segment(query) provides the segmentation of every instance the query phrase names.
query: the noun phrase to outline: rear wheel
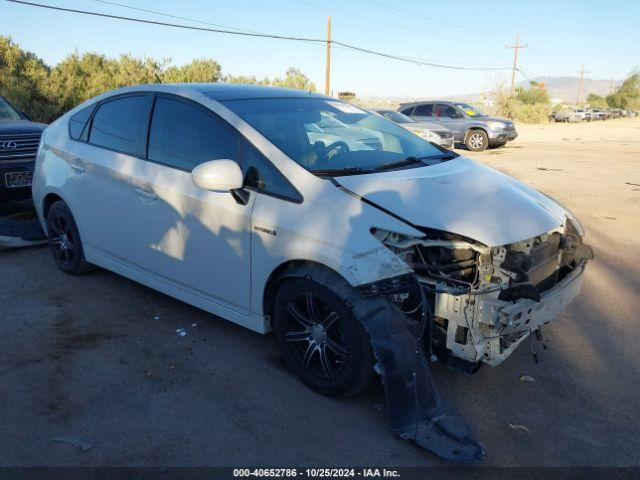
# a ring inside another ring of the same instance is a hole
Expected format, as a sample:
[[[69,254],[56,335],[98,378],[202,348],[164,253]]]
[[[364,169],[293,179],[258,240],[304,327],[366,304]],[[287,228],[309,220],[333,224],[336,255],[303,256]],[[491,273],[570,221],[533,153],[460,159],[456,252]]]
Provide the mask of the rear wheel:
[[[482,130],[471,130],[467,135],[465,142],[467,149],[471,151],[481,151],[485,150],[488,146],[488,137],[486,133]]]
[[[96,267],[86,262],[80,237],[76,224],[68,207],[64,201],[57,201],[50,208],[47,214],[46,220],[47,230],[50,248],[56,263],[61,270],[68,274],[77,275],[84,274]]]
[[[370,385],[374,377],[374,357],[368,335],[346,302],[328,287],[307,278],[293,278],[284,282],[280,288],[276,297],[274,312],[274,328],[276,339],[288,365],[307,386],[322,394],[347,396],[356,394]]]

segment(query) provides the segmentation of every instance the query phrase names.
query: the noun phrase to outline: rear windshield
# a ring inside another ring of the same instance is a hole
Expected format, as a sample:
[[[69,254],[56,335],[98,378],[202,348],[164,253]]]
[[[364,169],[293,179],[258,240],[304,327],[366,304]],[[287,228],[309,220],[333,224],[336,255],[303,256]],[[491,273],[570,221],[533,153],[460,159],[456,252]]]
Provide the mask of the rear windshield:
[[[224,105],[251,125],[288,156],[306,169],[317,174],[330,172],[337,174],[366,173],[398,164],[398,168],[425,166],[447,160],[451,157],[438,147],[390,121],[345,102],[320,98],[261,98],[224,101]]]

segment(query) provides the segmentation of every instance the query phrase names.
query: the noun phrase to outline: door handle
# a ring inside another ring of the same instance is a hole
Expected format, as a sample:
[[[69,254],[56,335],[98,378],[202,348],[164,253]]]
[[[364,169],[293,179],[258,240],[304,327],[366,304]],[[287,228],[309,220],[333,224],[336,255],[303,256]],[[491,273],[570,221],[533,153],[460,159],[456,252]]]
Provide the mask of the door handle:
[[[135,188],[135,192],[139,197],[144,198],[148,200],[157,200],[158,196],[152,191],[141,188]]]
[[[78,164],[72,164],[74,163],[70,164],[70,167],[75,173],[80,174],[85,173],[85,171],[86,171],[84,167]]]

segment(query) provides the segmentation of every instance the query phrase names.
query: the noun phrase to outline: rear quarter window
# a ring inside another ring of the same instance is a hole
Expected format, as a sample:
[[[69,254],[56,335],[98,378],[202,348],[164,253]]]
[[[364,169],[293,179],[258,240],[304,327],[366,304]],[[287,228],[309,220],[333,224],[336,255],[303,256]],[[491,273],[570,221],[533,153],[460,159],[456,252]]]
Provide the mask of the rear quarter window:
[[[88,121],[92,113],[95,108],[95,105],[92,105],[81,110],[72,116],[69,120],[69,133],[71,138],[77,140],[86,140],[87,132],[85,132],[85,128]]]

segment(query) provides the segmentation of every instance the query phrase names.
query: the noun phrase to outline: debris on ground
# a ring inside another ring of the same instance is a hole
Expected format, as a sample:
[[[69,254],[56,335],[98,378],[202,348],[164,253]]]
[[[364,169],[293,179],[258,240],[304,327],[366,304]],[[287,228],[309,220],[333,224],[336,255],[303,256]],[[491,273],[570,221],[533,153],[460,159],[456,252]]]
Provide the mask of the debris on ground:
[[[199,325],[196,323],[192,323],[191,327],[192,325],[192,327],[196,327]]]
[[[81,452],[85,452],[93,448],[96,444],[96,440],[92,436],[88,435],[73,435],[69,436],[52,437],[50,440],[54,442],[64,443],[68,443],[79,449]]]
[[[543,167],[536,167],[537,170],[544,171],[554,171],[561,172],[565,170],[561,169],[553,168]]]
[[[183,337],[187,335],[187,333],[185,329],[184,328],[180,328],[176,330],[176,332],[178,336]]]
[[[514,430],[523,430],[529,433],[529,429],[526,426],[518,424],[514,424],[508,423],[509,426]]]
[[[610,220],[617,220],[617,217],[614,217],[606,216],[602,218],[604,218]]]
[[[527,382],[535,382],[535,379],[532,377],[528,375],[522,375],[519,377],[520,381]]]
[[[629,182],[625,182],[625,184],[633,186],[640,186],[640,184],[636,183]]]
[[[160,320],[160,316],[154,316],[154,320]]]

